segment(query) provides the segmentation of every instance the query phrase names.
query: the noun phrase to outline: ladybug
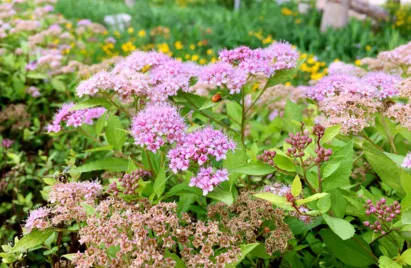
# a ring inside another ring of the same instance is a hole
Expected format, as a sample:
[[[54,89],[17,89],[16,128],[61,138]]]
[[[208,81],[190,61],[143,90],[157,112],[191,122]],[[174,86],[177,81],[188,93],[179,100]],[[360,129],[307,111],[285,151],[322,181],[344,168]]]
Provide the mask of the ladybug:
[[[211,101],[215,103],[219,102],[222,98],[220,94],[219,93],[215,94],[213,97],[212,95]]]

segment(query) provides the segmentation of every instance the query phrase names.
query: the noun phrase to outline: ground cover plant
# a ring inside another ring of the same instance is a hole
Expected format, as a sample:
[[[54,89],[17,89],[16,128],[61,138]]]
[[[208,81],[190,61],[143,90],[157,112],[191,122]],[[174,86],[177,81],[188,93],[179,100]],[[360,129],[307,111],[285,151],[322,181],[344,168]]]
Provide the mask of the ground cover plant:
[[[325,73],[309,82],[298,74],[299,70],[309,67],[313,58],[286,42],[273,42],[261,48],[237,47],[216,52],[215,61],[203,64],[172,57],[169,53],[139,50],[129,51],[130,56],[111,58],[98,64],[99,45],[117,41],[105,28],[88,20],[73,23],[51,13],[50,1],[20,2],[1,6],[4,33],[2,39],[2,111],[4,119],[1,131],[2,211],[2,267],[315,267],[405,267],[411,264],[409,245],[410,240],[411,146],[410,98],[411,94],[411,42],[349,64],[339,61],[329,64]],[[61,35],[70,35],[75,46],[66,47]],[[43,24],[35,29],[26,27],[41,17]],[[39,38],[57,31],[56,38]]]

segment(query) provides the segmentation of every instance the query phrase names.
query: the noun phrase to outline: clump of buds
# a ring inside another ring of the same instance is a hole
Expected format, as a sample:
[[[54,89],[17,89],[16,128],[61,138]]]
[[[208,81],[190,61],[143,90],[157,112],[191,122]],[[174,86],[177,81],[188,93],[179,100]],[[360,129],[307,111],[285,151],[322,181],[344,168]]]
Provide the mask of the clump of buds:
[[[120,191],[121,192],[126,195],[130,195],[134,194],[139,185],[138,183],[140,179],[150,175],[150,174],[151,173],[144,170],[140,169],[135,171],[130,174],[124,174],[123,177],[119,178],[118,181],[120,183],[121,189],[121,191],[118,187],[116,182],[113,182],[109,187],[109,191],[114,195],[118,195]]]
[[[300,132],[295,133],[297,134],[289,133],[289,137],[291,137],[284,140],[293,147],[288,149],[287,154],[289,157],[300,158],[298,157],[303,157],[305,154],[304,150],[305,150],[310,143],[312,143],[312,139],[308,136],[309,134],[308,130],[303,130]]]
[[[325,131],[325,127],[321,126],[323,125],[316,124],[313,129],[313,134],[317,137],[316,139],[317,147],[315,150],[315,152],[317,155],[314,160],[314,162],[318,165],[324,162],[329,160],[332,153],[332,149],[327,149],[321,146],[320,141],[321,139],[324,135]]]
[[[257,158],[258,160],[263,162],[271,166],[274,166],[274,157],[276,156],[276,152],[274,151],[263,150],[265,151],[260,155],[257,156]]]
[[[371,216],[369,215],[374,215],[379,219],[373,223],[369,221],[362,222],[366,227],[370,227],[372,229],[377,233],[381,233],[382,235],[386,234],[388,228],[387,224],[393,222],[396,217],[401,213],[401,206],[397,200],[392,205],[387,205],[385,198],[381,198],[380,200],[376,202],[376,205],[373,204],[371,200],[367,200],[364,206],[366,209],[366,215]]]

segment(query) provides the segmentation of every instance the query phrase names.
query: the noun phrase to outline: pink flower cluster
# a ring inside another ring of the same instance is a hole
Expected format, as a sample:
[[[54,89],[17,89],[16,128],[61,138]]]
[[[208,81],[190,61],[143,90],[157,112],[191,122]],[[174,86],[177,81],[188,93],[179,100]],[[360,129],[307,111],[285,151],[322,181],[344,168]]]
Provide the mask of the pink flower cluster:
[[[2,144],[1,144],[3,148],[10,148],[13,143],[14,143],[14,140],[8,139],[6,138],[2,140]]]
[[[287,43],[277,42],[264,49],[258,49],[252,50],[246,46],[241,46],[232,50],[224,50],[219,53],[219,57],[222,62],[228,63],[233,65],[244,71],[248,74],[254,75],[260,73],[268,77],[272,76],[275,71],[285,69],[290,69],[295,67],[299,56],[297,50]]]
[[[126,99],[132,96],[146,96],[155,102],[164,101],[170,96],[176,95],[178,90],[189,91],[190,83],[190,79],[198,74],[199,67],[192,63],[182,63],[167,56],[161,53],[136,51],[124,60],[118,63],[111,72],[103,71],[80,83],[77,89],[77,93],[80,97],[84,95],[88,95],[92,96],[101,91],[114,90],[122,99]]]
[[[51,124],[47,126],[47,130],[50,134],[50,132],[57,132],[61,131],[61,122],[66,122],[66,126],[71,126],[78,127],[85,123],[86,124],[92,124],[94,119],[101,117],[105,113],[106,109],[101,107],[95,108],[84,109],[72,111],[70,110],[75,106],[72,102],[67,104],[63,104],[62,108],[56,113],[53,120]]]
[[[401,166],[405,168],[411,168],[411,152],[409,152],[405,157],[403,161]]]
[[[203,195],[207,195],[209,192],[213,191],[214,187],[215,187],[221,183],[229,179],[228,176],[228,171],[225,169],[217,170],[214,172],[212,167],[206,167],[208,168],[201,167],[199,172],[198,172],[196,176],[191,178],[189,185],[191,187],[195,186],[203,190]]]
[[[230,150],[234,151],[236,146],[234,142],[227,137],[224,133],[218,130],[215,130],[211,127],[207,127],[188,134],[187,134],[177,146],[169,151],[167,156],[170,160],[169,167],[176,173],[180,170],[187,170],[190,165],[190,161],[202,166],[213,157],[218,161],[222,160],[226,158],[226,153]]]
[[[135,116],[132,122],[131,133],[135,140],[135,144],[146,147],[154,153],[162,146],[166,143],[171,144],[179,141],[184,137],[186,126],[183,119],[179,114],[175,107],[166,103],[150,104]]]
[[[226,153],[230,150],[234,151],[236,144],[223,133],[210,127],[207,127],[185,135],[182,140],[178,143],[176,147],[170,150],[167,155],[169,162],[169,167],[176,173],[180,170],[187,170],[191,164],[197,164],[201,166],[199,172],[196,176],[191,178],[190,185],[202,189],[204,195],[213,190],[215,186],[228,179],[228,172],[224,169],[214,171],[212,167],[202,167],[214,158],[218,161],[226,158]]]
[[[389,97],[393,97],[397,95],[398,95],[398,91],[397,87],[400,82],[401,82],[401,78],[393,75],[387,74],[383,72],[370,72],[362,78],[363,81],[368,84],[376,88],[376,92],[375,97],[379,98],[380,99],[384,99]]]
[[[389,205],[386,204],[386,198],[382,198],[376,202],[376,205],[373,204],[371,200],[367,200],[364,206],[366,209],[366,216],[374,215],[379,219],[373,223],[369,221],[362,222],[366,227],[370,227],[372,229],[377,233],[378,232],[384,235],[388,230],[387,224],[392,222],[401,212],[401,206],[397,200],[393,204]]]
[[[51,188],[49,196],[50,207],[42,207],[35,210],[31,211],[28,219],[25,224],[25,232],[28,233],[35,229],[43,230],[52,226],[56,226],[61,223],[71,223],[71,221],[84,221],[86,218],[86,212],[81,203],[85,203],[93,206],[97,198],[102,192],[103,189],[100,183],[94,182],[72,182],[70,183],[56,183]]]
[[[224,85],[229,89],[231,94],[239,93],[246,82],[247,78],[247,74],[243,69],[236,68],[231,65],[227,63],[221,62],[217,62],[219,63],[212,64],[205,67],[199,78],[199,82],[202,83],[214,85],[220,87]]]

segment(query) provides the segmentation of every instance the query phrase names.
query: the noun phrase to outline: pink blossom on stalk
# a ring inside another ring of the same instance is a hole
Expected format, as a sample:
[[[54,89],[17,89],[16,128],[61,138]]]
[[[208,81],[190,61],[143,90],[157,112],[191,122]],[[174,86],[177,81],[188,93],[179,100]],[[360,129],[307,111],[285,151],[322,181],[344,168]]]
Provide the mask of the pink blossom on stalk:
[[[101,116],[105,113],[106,109],[101,107],[93,108],[71,111],[69,110],[75,105],[72,103],[67,104],[63,104],[62,108],[58,111],[53,120],[51,124],[47,126],[47,130],[50,134],[50,132],[59,132],[61,129],[61,122],[66,122],[67,126],[71,126],[78,127],[84,123],[88,124],[92,124],[92,120]]]
[[[77,90],[77,94],[80,98],[84,95],[94,96],[99,90],[101,90],[105,91],[113,88],[114,86],[111,75],[108,72],[104,71],[100,71],[100,72],[96,74],[87,80],[83,81],[78,85]]]
[[[187,170],[191,161],[201,166],[203,165],[213,157],[218,161],[226,158],[226,153],[230,150],[234,151],[236,144],[222,132],[218,130],[215,130],[211,127],[207,127],[188,134],[187,134],[177,146],[169,151],[167,156],[170,161],[169,166],[176,174],[178,170]]]
[[[41,95],[40,92],[39,88],[32,86],[31,86],[26,89],[26,93],[30,94],[32,97],[36,97],[35,98],[40,96]]]
[[[411,152],[409,152],[404,159],[401,166],[405,168],[411,168]]]
[[[11,146],[14,142],[14,140],[8,139],[6,138],[2,140],[2,147],[6,148],[10,148]]]
[[[199,80],[200,83],[204,83],[213,85],[217,86],[221,86],[225,85],[229,89],[231,94],[239,93],[246,82],[247,78],[247,74],[243,69],[235,68],[231,65],[227,63],[221,62],[217,62],[217,63],[209,65],[205,67],[200,75]]]
[[[180,141],[183,137],[186,126],[183,119],[179,114],[176,108],[166,103],[160,103],[158,104],[151,104],[141,111],[134,117],[131,128],[131,133],[135,140],[135,144],[146,147],[153,152],[155,152],[163,146],[166,142],[170,144]]]
[[[298,59],[299,58],[299,54],[296,49],[292,47],[289,43],[281,42],[276,42],[265,49],[267,57],[269,61],[271,66],[276,70],[291,69],[295,67]]]
[[[114,67],[113,72],[116,73],[120,72],[123,69],[129,69],[135,71],[145,71],[146,68],[151,68],[162,64],[167,61],[172,60],[170,57],[162,53],[152,51],[152,52],[135,51],[123,61],[119,63]]]
[[[222,182],[228,180],[228,171],[225,169],[218,170],[214,172],[212,167],[206,167],[208,168],[201,167],[199,172],[196,176],[191,178],[189,186],[194,188],[194,186],[199,188],[203,191],[203,195],[207,195],[209,192],[213,191],[214,188]]]
[[[401,78],[398,77],[393,75],[387,74],[383,72],[370,72],[362,78],[363,81],[368,84],[378,89],[376,92],[376,97],[383,99],[389,97],[393,97],[397,95],[398,93],[397,85],[401,82]]]
[[[29,217],[28,217],[24,226],[25,230],[26,233],[30,233],[33,229],[43,230],[51,226],[48,220],[47,219],[50,214],[50,208],[41,207],[40,208],[33,210],[29,213]]]
[[[230,50],[225,49],[219,52],[219,59],[223,62],[229,63],[234,65],[244,61],[252,57],[253,51],[249,47],[245,46],[241,46],[234,49]]]

